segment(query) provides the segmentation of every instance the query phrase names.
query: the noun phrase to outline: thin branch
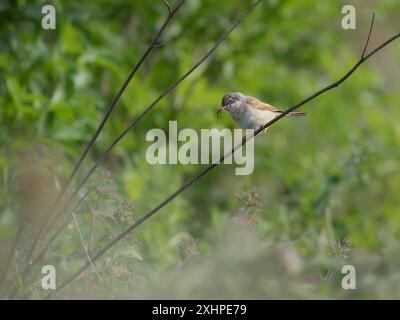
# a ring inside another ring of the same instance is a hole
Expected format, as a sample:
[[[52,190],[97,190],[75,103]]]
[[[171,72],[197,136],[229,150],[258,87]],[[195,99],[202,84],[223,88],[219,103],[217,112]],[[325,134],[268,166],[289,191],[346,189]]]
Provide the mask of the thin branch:
[[[256,135],[276,122],[280,119],[296,109],[314,99],[325,92],[337,87],[352,75],[366,60],[386,46],[395,40],[400,37],[400,32],[387,40],[373,50],[368,54],[363,57],[361,57],[359,61],[341,78],[335,82],[323,88],[307,98],[295,105],[287,109],[276,117],[267,123],[256,130],[254,136]]]
[[[161,42],[156,44],[155,43],[154,48],[158,48],[163,46],[166,45],[166,42]]]
[[[295,110],[326,92],[327,92],[337,87],[348,78],[370,57],[398,38],[400,38],[400,32],[384,42],[379,46],[363,57],[340,79],[316,92],[295,105],[285,110],[284,112],[255,131],[254,135],[250,137],[250,139],[243,140],[242,143],[236,146],[229,152],[221,157],[219,163],[215,163],[208,166],[189,181],[184,184],[155,207],[107,244],[106,246],[101,249],[92,257],[92,261],[96,261],[98,259],[118,242],[123,238],[148,219],[198,180],[220,164],[227,157],[233,154],[238,149],[265,129],[269,127],[286,115]],[[62,283],[55,292],[47,296],[47,298],[51,298],[54,293],[59,291],[64,288],[75,279],[91,265],[87,263]]]
[[[84,241],[83,237],[78,221],[74,212],[71,212],[77,231],[79,235],[80,239],[82,245],[86,256],[89,262],[94,270],[98,280],[100,280],[100,276],[90,257],[89,253]]]
[[[50,230],[53,226],[58,218],[67,210],[69,205],[79,191],[97,168],[104,160],[123,137],[131,130],[136,127],[139,121],[163,99],[167,95],[173,90],[205,61],[209,58],[212,54],[226,38],[243,20],[262,0],[257,0],[242,14],[238,20],[234,23],[230,27],[204,56],[199,60],[182,76],[173,84],[161,93],[159,97],[148,106],[133,122],[122,131],[99,157],[79,183],[72,194],[69,197],[61,209],[56,216],[54,216],[47,229]]]
[[[91,251],[93,239],[94,226],[95,214],[93,210],[90,210],[90,222],[89,229],[88,244],[87,246],[89,254],[92,250]]]
[[[163,0],[163,1],[167,8],[170,15],[172,15],[172,10],[170,5],[167,0]]]
[[[369,31],[366,43],[365,44],[361,57],[361,59],[363,59],[365,55],[365,53],[368,47],[370,39],[374,24],[375,12],[372,13],[372,18]]]
[[[72,171],[58,196],[48,212],[46,214],[46,219],[43,220],[47,222],[60,203],[71,183],[82,163],[93,146],[114,109],[116,106],[131,80],[141,66],[154,48],[155,48],[158,41],[164,31],[178,11],[187,0],[181,0],[173,11],[169,6],[169,13],[163,24],[147,49],[138,62],[134,67],[116,95],[110,106],[109,106],[93,136],[85,148],[74,166]],[[30,248],[28,254],[29,263],[32,263],[33,254],[37,244],[48,224],[42,223],[40,227],[35,239]]]

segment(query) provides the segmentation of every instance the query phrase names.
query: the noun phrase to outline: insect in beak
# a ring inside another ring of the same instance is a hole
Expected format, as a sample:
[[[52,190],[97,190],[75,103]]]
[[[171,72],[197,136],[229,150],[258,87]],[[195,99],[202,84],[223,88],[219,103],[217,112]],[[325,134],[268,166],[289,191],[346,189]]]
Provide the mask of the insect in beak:
[[[224,111],[225,111],[226,107],[224,106],[222,106],[218,109],[217,114],[217,118],[219,118],[220,113]]]

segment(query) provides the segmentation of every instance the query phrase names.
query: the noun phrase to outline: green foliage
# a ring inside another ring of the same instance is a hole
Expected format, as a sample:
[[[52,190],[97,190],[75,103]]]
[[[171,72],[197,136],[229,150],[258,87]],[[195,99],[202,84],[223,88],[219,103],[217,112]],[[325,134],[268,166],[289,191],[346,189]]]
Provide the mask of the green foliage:
[[[232,164],[218,167],[137,229],[95,264],[101,280],[97,281],[92,268],[60,293],[60,297],[111,297],[346,298],[400,298],[398,246],[400,236],[399,193],[400,130],[396,120],[400,115],[399,43],[395,42],[369,61],[341,86],[304,106],[308,119],[284,119],[256,139],[255,172],[249,176],[235,176]],[[39,182],[49,180],[53,192],[62,184],[119,88],[156,33],[167,13],[163,1],[53,1],[57,11],[57,30],[41,29],[41,1],[5,0],[0,3],[0,232],[2,266],[19,222],[25,220],[27,207],[45,211],[42,202],[35,203],[36,197],[51,203],[51,192]],[[90,252],[94,252],[165,198],[199,170],[201,166],[167,165],[154,166],[146,162],[145,155],[149,143],[144,139],[148,130],[155,127],[167,130],[169,120],[177,120],[180,128],[235,128],[233,120],[226,114],[219,121],[214,115],[225,91],[240,91],[257,97],[283,109],[292,105],[343,75],[360,56],[373,10],[377,17],[370,47],[380,43],[399,30],[394,10],[398,9],[397,1],[387,0],[366,4],[354,0],[357,11],[357,30],[343,30],[340,26],[342,2],[324,1],[265,0],[227,39],[212,57],[155,107],[140,124],[119,143],[87,185],[92,190],[76,212],[84,240],[90,243]],[[84,165],[85,170],[122,129],[206,52],[248,4],[242,1],[188,0],[169,27],[161,42],[131,82]],[[87,261],[73,221],[51,245],[42,264],[54,264],[63,280]],[[40,265],[32,271],[33,291],[28,283],[19,283],[19,296],[42,297],[47,293],[40,290]],[[357,269],[357,290],[351,292],[341,289],[341,267],[353,263]],[[31,227],[19,243],[15,261],[21,265],[33,231]],[[243,195],[254,197],[255,190],[258,205],[244,210]],[[14,263],[9,274],[18,273]],[[36,191],[26,190],[26,184]]]

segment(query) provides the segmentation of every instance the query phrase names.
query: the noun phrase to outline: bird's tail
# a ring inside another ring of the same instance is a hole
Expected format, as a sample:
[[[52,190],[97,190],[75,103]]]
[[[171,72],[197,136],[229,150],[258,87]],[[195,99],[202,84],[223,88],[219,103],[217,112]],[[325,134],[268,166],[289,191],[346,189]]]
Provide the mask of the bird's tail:
[[[290,116],[306,116],[309,114],[306,112],[291,112],[287,115]]]

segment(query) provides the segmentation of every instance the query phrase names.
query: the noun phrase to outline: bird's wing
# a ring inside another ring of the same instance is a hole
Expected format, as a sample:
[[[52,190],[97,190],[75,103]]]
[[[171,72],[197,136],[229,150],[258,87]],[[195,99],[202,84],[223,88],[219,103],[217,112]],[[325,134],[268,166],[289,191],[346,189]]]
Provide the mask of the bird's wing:
[[[266,103],[262,102],[256,98],[249,96],[247,96],[246,100],[247,104],[252,106],[253,107],[260,110],[264,110],[274,112],[279,112],[279,110],[272,106]]]

